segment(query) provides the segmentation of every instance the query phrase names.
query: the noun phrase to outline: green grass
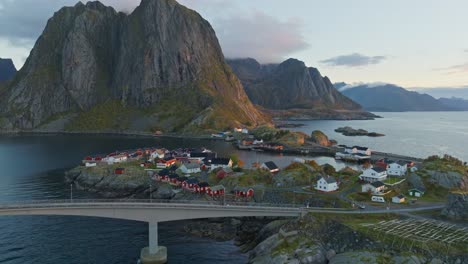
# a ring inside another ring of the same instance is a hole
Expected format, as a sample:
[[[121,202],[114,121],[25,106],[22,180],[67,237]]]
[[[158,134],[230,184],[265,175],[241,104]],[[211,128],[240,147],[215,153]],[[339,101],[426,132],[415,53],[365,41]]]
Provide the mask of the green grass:
[[[132,116],[137,115],[139,111],[130,107],[126,107],[120,102],[116,100],[110,100],[106,102],[95,106],[88,111],[79,113],[79,115],[65,126],[65,131],[97,131],[109,129],[122,130],[128,129]]]

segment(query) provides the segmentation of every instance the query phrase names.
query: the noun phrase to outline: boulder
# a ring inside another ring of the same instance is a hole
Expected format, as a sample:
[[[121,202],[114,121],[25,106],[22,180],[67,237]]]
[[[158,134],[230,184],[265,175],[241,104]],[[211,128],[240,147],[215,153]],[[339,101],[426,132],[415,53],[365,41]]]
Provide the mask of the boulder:
[[[316,130],[312,132],[310,140],[312,142],[318,144],[322,146],[330,146],[333,144],[323,132],[319,130]]]

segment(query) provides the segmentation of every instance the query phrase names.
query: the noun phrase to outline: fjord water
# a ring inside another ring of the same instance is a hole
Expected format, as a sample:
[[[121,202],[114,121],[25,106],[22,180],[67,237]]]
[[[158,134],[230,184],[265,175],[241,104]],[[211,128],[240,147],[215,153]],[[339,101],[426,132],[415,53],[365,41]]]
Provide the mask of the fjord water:
[[[141,248],[147,245],[147,224],[138,222],[100,218],[53,216],[6,216],[0,218],[0,263],[48,263],[52,264],[73,263],[136,263]],[[45,199],[69,199],[70,187],[64,181],[64,169],[75,166],[86,154],[109,152],[120,149],[159,145],[158,140],[126,137],[92,136],[1,136],[0,141],[0,202]],[[160,223],[160,243],[168,247],[169,263],[246,263],[246,255],[239,252],[232,241],[222,242],[190,236],[184,233],[179,223]],[[190,144],[182,140],[166,140],[168,147],[187,146]],[[92,198],[92,195],[74,190],[73,196],[77,198]],[[191,141],[190,146],[202,146],[203,142]]]
[[[315,121],[298,121],[293,123],[298,123],[305,124],[305,126],[293,129],[309,134],[317,129],[322,131],[331,138],[337,140],[339,144],[356,145],[366,146],[379,151],[424,158],[430,155],[439,154],[437,155],[450,154],[468,162],[468,112],[424,112],[382,113],[374,113],[384,118],[374,120],[352,121],[319,120]],[[356,129],[364,129],[370,132],[384,133],[387,136],[374,138],[370,137],[350,137],[334,132],[335,129],[344,126],[350,126]]]
[[[169,138],[154,138],[96,135],[38,135],[6,136],[2,135],[0,139],[0,202],[48,199],[68,199],[70,194],[70,186],[64,182],[64,171],[77,165],[83,157],[90,154],[109,153],[113,151],[152,146],[163,147],[170,149],[182,147],[205,147],[217,151],[220,156],[227,156],[235,151],[248,165],[255,161],[263,162],[272,160],[282,167],[289,164],[294,157],[252,152],[239,152],[229,143],[218,141]],[[147,245],[147,225],[144,223],[112,219],[81,217],[47,216],[0,216],[0,263],[49,263],[53,264],[72,263],[136,263],[141,248]],[[180,223],[160,223],[160,243],[168,247],[169,263],[245,263],[248,255],[240,253],[232,241],[221,242],[190,236],[183,232]],[[93,198],[98,196],[89,193],[81,192],[74,189],[73,198]],[[343,163],[336,163],[330,158],[315,158],[320,163],[333,163],[337,168],[344,167]]]

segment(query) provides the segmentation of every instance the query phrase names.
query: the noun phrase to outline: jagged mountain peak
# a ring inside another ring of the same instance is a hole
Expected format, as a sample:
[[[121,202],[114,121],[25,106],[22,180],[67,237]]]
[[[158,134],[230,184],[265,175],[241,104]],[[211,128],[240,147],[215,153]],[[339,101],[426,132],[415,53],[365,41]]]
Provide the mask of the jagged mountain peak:
[[[239,77],[243,83],[250,98],[253,102],[269,109],[291,109],[295,108],[306,109],[354,110],[359,110],[360,106],[339,93],[333,86],[329,78],[322,76],[317,68],[309,67],[301,60],[290,58],[279,64],[260,65],[259,67],[252,67],[253,63],[248,60],[228,60],[228,62]]]
[[[154,129],[169,130],[223,128],[241,125],[250,126],[268,122],[267,118],[256,109],[249,100],[240,82],[226,63],[215,33],[210,24],[197,13],[171,0],[144,0],[131,14],[125,15],[99,2],[91,2],[63,8],[54,14],[36,43],[23,68],[7,90],[7,95],[0,99],[0,123],[7,129],[35,129],[65,115],[71,120],[65,128],[89,130],[95,129],[126,129],[143,130]],[[106,113],[104,121],[94,120],[89,115],[104,114],[105,110],[119,113]]]

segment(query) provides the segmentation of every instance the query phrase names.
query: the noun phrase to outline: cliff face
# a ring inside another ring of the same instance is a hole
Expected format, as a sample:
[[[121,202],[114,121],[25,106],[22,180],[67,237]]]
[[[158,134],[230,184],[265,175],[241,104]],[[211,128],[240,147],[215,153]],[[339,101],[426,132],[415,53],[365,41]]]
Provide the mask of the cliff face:
[[[337,91],[333,86],[328,77],[323,77],[316,68],[308,67],[301,61],[294,59],[289,59],[279,64],[261,65],[253,59],[237,59],[228,61],[234,72],[238,75],[245,87],[250,99],[255,103],[269,109],[291,109],[295,108],[302,109],[321,109],[344,110],[361,110],[359,105]]]
[[[3,82],[11,80],[16,73],[17,70],[16,69],[11,59],[4,59],[0,58],[0,82]]]
[[[72,113],[79,116],[70,121],[70,129],[94,130],[96,126],[105,130],[104,122],[112,128],[117,123],[127,123],[131,128],[138,118],[138,130],[148,130],[158,124],[164,124],[164,130],[221,128],[243,124],[249,126],[267,122],[267,118],[257,111],[246,95],[241,84],[225,62],[215,33],[209,23],[197,13],[171,0],[143,0],[133,13],[126,15],[98,2],[90,2],[85,5],[80,2],[73,7],[61,8],[48,22],[25,64],[7,89],[2,101],[0,125],[8,129],[34,129],[60,116]],[[93,118],[86,116],[107,111],[114,111],[105,116],[116,120],[106,120],[94,125],[90,123]]]

